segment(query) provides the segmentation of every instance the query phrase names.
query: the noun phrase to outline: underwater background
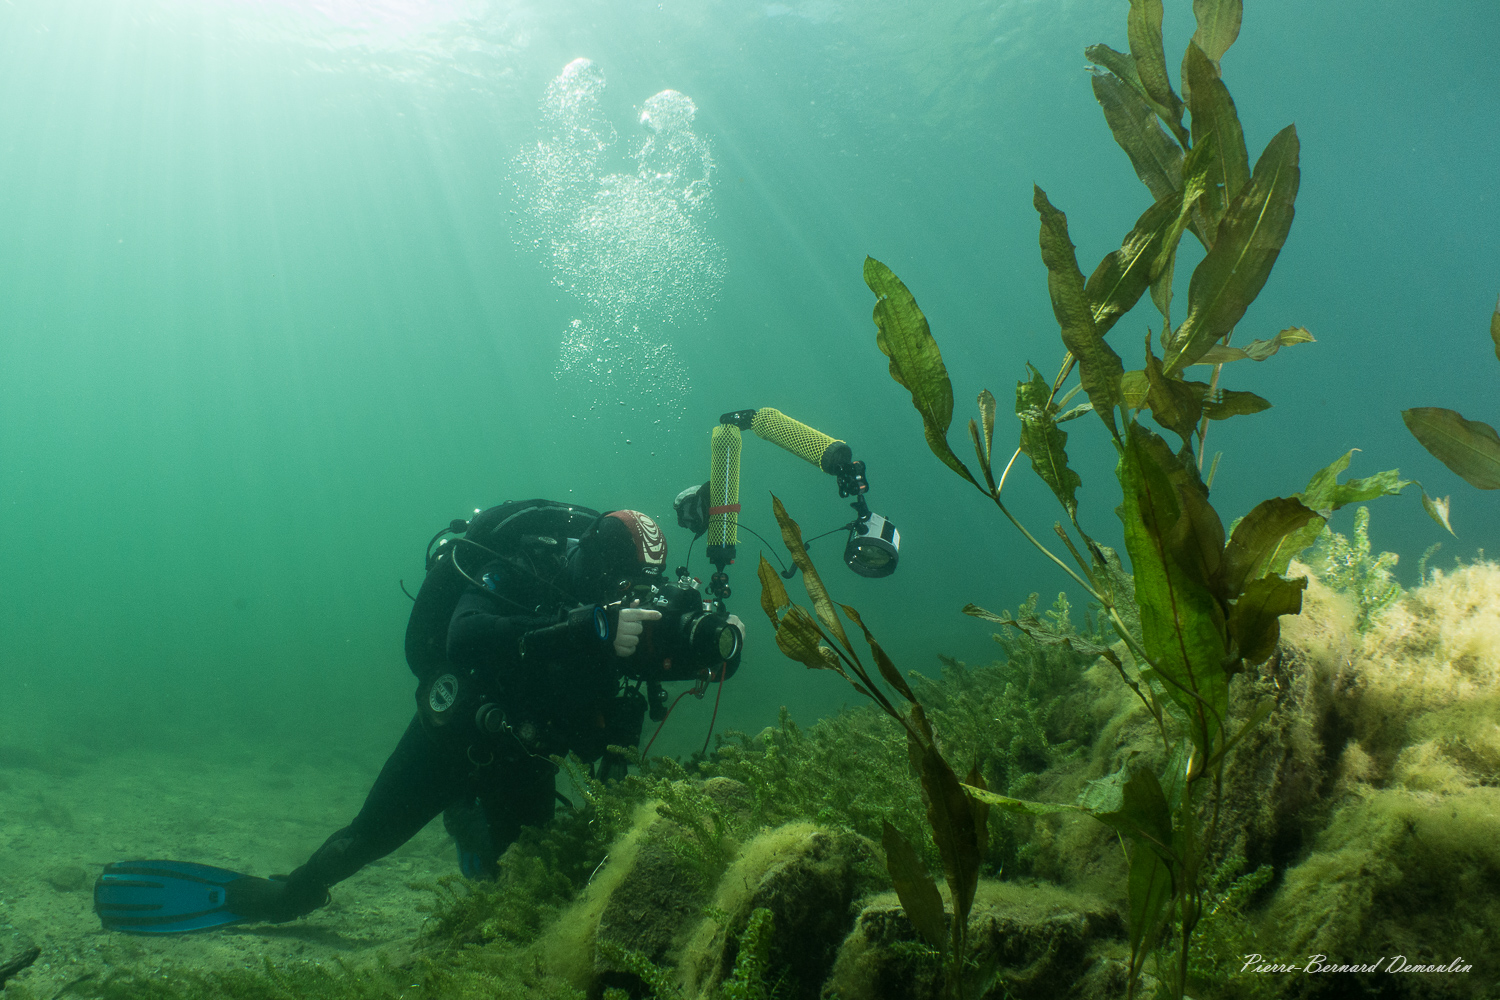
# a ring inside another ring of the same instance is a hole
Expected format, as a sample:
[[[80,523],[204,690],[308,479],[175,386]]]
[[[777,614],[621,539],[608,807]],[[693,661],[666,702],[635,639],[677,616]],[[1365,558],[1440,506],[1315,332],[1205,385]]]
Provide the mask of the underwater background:
[[[866,581],[835,566],[836,541],[812,546],[837,597],[859,607],[902,669],[936,672],[938,653],[980,663],[999,655],[987,626],[957,613],[968,600],[996,609],[1068,589],[1063,577],[928,454],[919,422],[876,348],[860,262],[870,253],[903,276],[941,341],[961,409],[986,386],[1003,402],[1029,360],[1048,373],[1061,355],[1037,249],[1031,183],[1068,214],[1086,270],[1149,205],[1090,94],[1082,48],[1098,40],[1123,48],[1123,2],[464,2],[460,0],[13,0],[0,5],[0,762],[0,851],[41,865],[52,848],[83,867],[147,851],[132,831],[192,822],[203,852],[229,837],[254,839],[261,869],[296,862],[350,815],[412,712],[401,642],[426,540],[450,519],[507,499],[538,496],[655,513],[680,562],[689,538],[670,521],[673,495],[708,478],[708,432],[725,410],[771,406],[850,443],[869,468],[871,506],[901,527],[904,554],[896,576]],[[1485,334],[1500,282],[1500,105],[1492,69],[1500,6],[1455,0],[1417,11],[1410,4],[1253,2],[1224,66],[1252,152],[1289,121],[1303,140],[1299,212],[1273,279],[1237,329],[1246,338],[1304,325],[1318,340],[1225,378],[1276,403],[1263,417],[1214,426],[1207,450],[1223,449],[1214,498],[1233,517],[1266,495],[1289,495],[1350,447],[1355,477],[1394,467],[1453,503],[1454,540],[1426,518],[1414,490],[1377,506],[1370,531],[1408,584],[1426,547],[1443,540],[1435,566],[1500,548],[1500,506],[1431,459],[1401,425],[1401,408],[1443,404],[1492,422],[1500,372]],[[757,540],[742,532],[731,606],[751,624],[745,666],[726,688],[716,725],[756,732],[783,706],[808,723],[855,699],[845,685],[782,658],[755,609]],[[779,495],[810,536],[847,518],[832,479],[748,436],[742,461],[743,524],[775,538],[768,493]],[[1102,435],[1074,436],[1089,529],[1118,545]],[[703,745],[712,700],[682,703],[655,750],[681,756]],[[1022,475],[1007,494],[1018,517],[1040,531],[1058,516],[1046,489]],[[1180,51],[1194,26],[1187,4],[1167,4],[1166,50]],[[265,824],[216,828],[216,801],[234,799]],[[0,923],[21,921],[29,882],[10,878]],[[1144,337],[1150,305],[1121,321],[1116,340]],[[89,921],[86,891],[66,896]]]

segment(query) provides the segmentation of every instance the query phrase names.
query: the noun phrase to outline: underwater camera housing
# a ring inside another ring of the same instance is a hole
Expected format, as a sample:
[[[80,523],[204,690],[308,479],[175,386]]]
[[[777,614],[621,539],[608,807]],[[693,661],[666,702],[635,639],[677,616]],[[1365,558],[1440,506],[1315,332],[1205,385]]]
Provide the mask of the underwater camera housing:
[[[704,673],[716,681],[722,665],[725,677],[732,676],[738,667],[742,644],[740,633],[715,601],[707,600],[688,577],[669,584],[653,574],[632,581],[621,600],[607,609],[617,621],[619,609],[630,607],[638,600],[641,608],[659,611],[661,619],[642,622],[643,632],[635,653],[621,664],[623,671],[634,679],[653,681],[695,680]]]

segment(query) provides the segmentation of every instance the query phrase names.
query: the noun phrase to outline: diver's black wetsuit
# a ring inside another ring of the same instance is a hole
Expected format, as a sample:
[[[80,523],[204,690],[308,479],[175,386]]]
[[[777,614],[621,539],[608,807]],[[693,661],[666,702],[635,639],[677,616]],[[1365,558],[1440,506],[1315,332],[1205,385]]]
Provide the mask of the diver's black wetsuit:
[[[583,761],[599,760],[608,745],[634,746],[639,742],[646,702],[633,688],[622,689],[619,670],[624,663],[607,643],[570,647],[552,654],[521,653],[521,637],[559,621],[555,610],[581,602],[558,599],[558,587],[546,588],[534,577],[495,560],[478,573],[491,594],[471,585],[460,599],[448,628],[448,659],[455,668],[474,671],[482,698],[502,706],[508,727],[498,734],[482,733],[473,721],[473,712],[442,728],[429,725],[420,714],[410,723],[351,824],[331,836],[285,883],[246,882],[245,892],[264,893],[266,898],[242,903],[263,919],[288,920],[325,902],[327,888],[402,845],[442,812],[471,876],[493,874],[499,856],[519,835],[522,827],[544,824],[553,816],[555,768],[548,755],[574,753]],[[623,762],[609,754],[605,769],[623,774]],[[543,609],[552,606],[554,614],[523,614],[523,608]]]

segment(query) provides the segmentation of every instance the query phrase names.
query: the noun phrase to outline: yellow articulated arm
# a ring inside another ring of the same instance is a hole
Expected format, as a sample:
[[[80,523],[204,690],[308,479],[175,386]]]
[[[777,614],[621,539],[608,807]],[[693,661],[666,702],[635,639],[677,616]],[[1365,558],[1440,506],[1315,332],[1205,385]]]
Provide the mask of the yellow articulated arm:
[[[870,511],[864,496],[869,487],[863,462],[854,460],[850,446],[770,407],[724,413],[711,438],[711,470],[707,516],[708,558],[716,568],[708,589],[720,601],[730,595],[725,568],[735,560],[739,510],[739,460],[743,429],[751,431],[837,478],[840,497],[852,498],[856,519],[844,526],[850,532],[843,557],[848,567],[866,577],[884,577],[895,571],[900,545],[899,533],[887,519]]]
[[[774,409],[768,407],[755,410],[749,427],[759,436],[810,462],[828,474],[836,475],[852,460],[852,451],[846,442],[833,438]]]

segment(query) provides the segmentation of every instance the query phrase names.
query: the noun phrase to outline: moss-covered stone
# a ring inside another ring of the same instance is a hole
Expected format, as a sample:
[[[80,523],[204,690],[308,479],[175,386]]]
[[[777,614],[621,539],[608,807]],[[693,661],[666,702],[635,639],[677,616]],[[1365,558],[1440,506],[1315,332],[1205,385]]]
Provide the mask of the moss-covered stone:
[[[860,897],[886,883],[876,845],[852,832],[830,830],[806,823],[796,823],[765,833],[749,843],[719,885],[711,913],[694,932],[683,962],[684,986],[688,995],[709,995],[730,976],[738,957],[739,943],[755,910],[764,909],[770,912],[769,958],[781,981],[778,995],[789,1000],[816,1000],[859,910]]]
[[[1350,629],[1309,642],[1302,632],[1318,624],[1308,610],[1288,636],[1303,670],[1326,699],[1329,776],[1322,799],[1299,810],[1295,817],[1310,832],[1303,852],[1287,861],[1280,884],[1258,917],[1258,939],[1274,960],[1299,961],[1320,953],[1331,962],[1360,963],[1404,955],[1409,962],[1442,964],[1460,957],[1475,964],[1473,973],[1442,975],[1345,974],[1301,977],[1288,985],[1288,996],[1335,997],[1362,993],[1414,998],[1488,996],[1498,969],[1487,959],[1500,932],[1500,662],[1500,567],[1484,562],[1434,576],[1374,620],[1363,634]]]
[[[1025,1000],[1090,1000],[1124,995],[1124,922],[1116,907],[1095,897],[1047,885],[1028,885],[982,881],[970,919],[972,958],[979,978],[988,981],[983,998]],[[841,949],[827,994],[850,1000],[938,1000],[944,989],[937,958],[920,944],[918,936],[892,892],[874,898],[861,910],[854,931]]]

